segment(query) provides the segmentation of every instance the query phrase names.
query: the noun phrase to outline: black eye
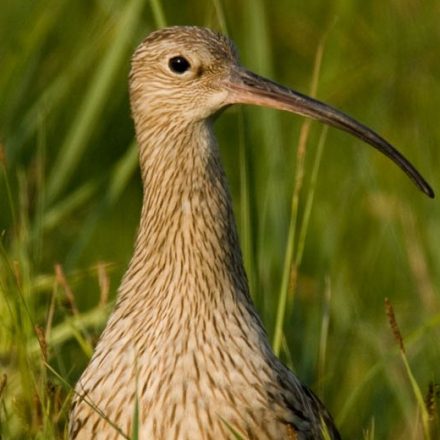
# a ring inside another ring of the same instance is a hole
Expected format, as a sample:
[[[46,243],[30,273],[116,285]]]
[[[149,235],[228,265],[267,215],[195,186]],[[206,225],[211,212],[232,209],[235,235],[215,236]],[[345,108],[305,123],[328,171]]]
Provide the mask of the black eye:
[[[191,66],[188,60],[182,56],[175,56],[170,59],[168,64],[171,71],[175,72],[176,73],[181,74],[187,71]]]

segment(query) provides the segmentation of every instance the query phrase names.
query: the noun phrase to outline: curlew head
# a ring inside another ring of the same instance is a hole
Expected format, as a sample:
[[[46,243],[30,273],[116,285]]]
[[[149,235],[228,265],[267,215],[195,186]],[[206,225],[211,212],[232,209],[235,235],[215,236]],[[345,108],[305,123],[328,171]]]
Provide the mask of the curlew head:
[[[133,57],[130,78],[130,91],[133,110],[138,110],[156,115],[168,113],[170,117],[190,121],[204,120],[228,105],[230,91],[226,85],[233,69],[238,66],[237,54],[231,41],[222,35],[205,28],[191,27],[187,26],[181,27],[177,26],[158,30],[152,33],[145,39],[137,49]]]
[[[210,118],[230,104],[250,104],[269,107],[287,111],[315,119],[354,135],[383,153],[399,166],[425,194],[434,198],[434,191],[422,176],[406,158],[383,138],[367,127],[335,108],[257,75],[239,65],[237,53],[231,41],[222,35],[205,28],[185,26],[178,26],[161,29],[152,33],[143,41],[134,54],[130,79],[130,93],[134,116],[142,118],[150,116],[162,121],[168,118],[193,123]]]

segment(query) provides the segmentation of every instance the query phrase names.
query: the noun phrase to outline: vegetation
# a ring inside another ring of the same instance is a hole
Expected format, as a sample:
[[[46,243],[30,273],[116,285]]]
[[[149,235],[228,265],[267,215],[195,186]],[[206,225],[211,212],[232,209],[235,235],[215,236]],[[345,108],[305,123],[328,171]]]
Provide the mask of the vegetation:
[[[114,300],[118,284],[130,257],[140,211],[141,189],[127,89],[130,54],[145,34],[164,24],[203,24],[228,33],[239,46],[243,63],[255,71],[304,92],[311,93],[365,122],[397,146],[440,192],[440,126],[438,122],[440,59],[439,1],[433,0],[300,2],[252,0],[179,1],[105,0],[86,1],[38,0],[30,2],[1,0],[0,40],[0,439],[57,439],[66,437],[66,421],[72,388],[87,363]],[[440,330],[440,210],[438,201],[428,199],[388,160],[350,136],[288,114],[267,109],[237,108],[228,110],[219,120],[216,127],[232,192],[246,265],[256,305],[283,360],[322,397],[334,416],[345,439],[402,439],[439,438]]]

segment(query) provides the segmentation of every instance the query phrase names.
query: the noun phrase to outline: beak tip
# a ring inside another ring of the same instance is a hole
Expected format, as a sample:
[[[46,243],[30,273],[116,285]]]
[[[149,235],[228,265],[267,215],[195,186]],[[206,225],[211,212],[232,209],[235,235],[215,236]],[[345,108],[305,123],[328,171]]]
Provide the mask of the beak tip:
[[[432,199],[436,198],[435,197],[435,193],[433,189],[429,186],[428,187],[426,191],[426,194]]]

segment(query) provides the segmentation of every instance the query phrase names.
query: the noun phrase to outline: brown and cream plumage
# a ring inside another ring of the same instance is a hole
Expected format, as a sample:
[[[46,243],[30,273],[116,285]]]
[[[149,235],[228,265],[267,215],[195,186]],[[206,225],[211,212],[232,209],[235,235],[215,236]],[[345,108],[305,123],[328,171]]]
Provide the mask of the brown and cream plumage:
[[[392,147],[372,131],[332,108],[255,75],[239,66],[234,47],[228,39],[207,29],[194,27],[171,27],[154,32],[147,37],[134,54],[130,79],[130,96],[140,154],[140,164],[144,188],[143,208],[134,253],[119,290],[116,306],[102,334],[90,363],[77,384],[70,417],[70,438],[75,439],[121,439],[133,433],[136,408],[139,439],[217,439],[232,438],[231,427],[248,439],[322,439],[324,429],[332,439],[340,438],[331,417],[318,398],[285,367],[272,352],[264,327],[253,306],[244,269],[228,190],[212,128],[214,117],[222,108],[235,103],[248,103],[274,107],[313,117],[356,135],[391,157],[429,196],[433,192],[415,169]]]

